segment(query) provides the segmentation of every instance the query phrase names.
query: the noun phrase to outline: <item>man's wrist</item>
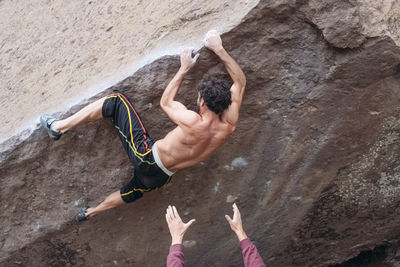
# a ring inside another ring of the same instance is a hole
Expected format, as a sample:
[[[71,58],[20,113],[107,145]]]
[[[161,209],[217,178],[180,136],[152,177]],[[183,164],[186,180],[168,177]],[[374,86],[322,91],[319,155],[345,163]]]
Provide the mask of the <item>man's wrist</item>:
[[[182,244],[183,238],[184,237],[172,237],[172,240],[171,245],[180,244]]]
[[[246,234],[243,230],[236,232],[236,234],[239,240],[239,242],[247,238],[248,238]]]
[[[182,73],[180,74],[184,75],[191,69],[186,67],[181,66],[178,72],[178,73]]]
[[[213,49],[213,52],[217,55],[219,55],[225,52],[225,48],[224,50],[223,46],[221,46],[215,49]]]

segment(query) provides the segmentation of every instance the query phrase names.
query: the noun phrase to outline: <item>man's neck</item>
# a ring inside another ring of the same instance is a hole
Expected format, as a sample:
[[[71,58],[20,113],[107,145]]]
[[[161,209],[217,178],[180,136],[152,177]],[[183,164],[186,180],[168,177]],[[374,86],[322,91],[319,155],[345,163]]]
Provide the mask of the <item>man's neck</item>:
[[[214,120],[219,117],[218,116],[215,112],[214,112],[208,109],[200,109],[199,114],[203,119],[208,120]]]

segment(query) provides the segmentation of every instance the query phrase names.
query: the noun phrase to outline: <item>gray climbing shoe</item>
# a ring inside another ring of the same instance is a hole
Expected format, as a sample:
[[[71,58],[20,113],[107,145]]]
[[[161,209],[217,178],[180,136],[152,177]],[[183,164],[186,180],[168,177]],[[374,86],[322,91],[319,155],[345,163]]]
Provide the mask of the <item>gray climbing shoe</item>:
[[[46,129],[49,135],[53,140],[57,140],[61,138],[62,133],[58,131],[56,131],[52,129],[52,124],[58,119],[56,119],[52,116],[47,114],[43,114],[40,118],[41,125]]]
[[[76,216],[75,218],[77,222],[81,222],[86,220],[89,218],[86,216],[86,212],[89,207],[90,206],[85,206],[87,207],[82,207],[80,211]]]

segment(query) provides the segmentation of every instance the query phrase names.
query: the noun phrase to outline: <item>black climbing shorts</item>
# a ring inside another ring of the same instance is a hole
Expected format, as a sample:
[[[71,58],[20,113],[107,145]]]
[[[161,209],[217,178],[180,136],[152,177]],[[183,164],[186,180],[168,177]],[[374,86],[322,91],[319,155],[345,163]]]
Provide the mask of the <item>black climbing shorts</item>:
[[[150,137],[133,105],[125,95],[118,91],[113,91],[113,93],[107,96],[104,102],[102,109],[103,117],[109,117],[111,118],[118,133],[123,146],[130,160],[134,166],[134,177],[128,184],[122,187],[120,191],[122,199],[127,203],[132,202],[143,196],[143,193],[160,187],[169,181],[170,176],[163,171],[157,164],[154,158],[152,149],[154,142]]]

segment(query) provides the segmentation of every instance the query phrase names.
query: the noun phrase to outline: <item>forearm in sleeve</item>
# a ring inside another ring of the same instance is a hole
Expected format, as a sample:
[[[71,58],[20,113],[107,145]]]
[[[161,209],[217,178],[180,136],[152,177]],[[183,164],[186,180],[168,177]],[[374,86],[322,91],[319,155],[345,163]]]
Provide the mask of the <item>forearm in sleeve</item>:
[[[265,267],[263,260],[258,252],[257,248],[255,246],[250,240],[248,237],[240,242],[240,246],[242,250],[243,259],[245,267]]]
[[[167,257],[167,267],[183,267],[185,266],[184,261],[183,247],[182,244],[174,244],[176,245],[171,245],[168,256]]]

